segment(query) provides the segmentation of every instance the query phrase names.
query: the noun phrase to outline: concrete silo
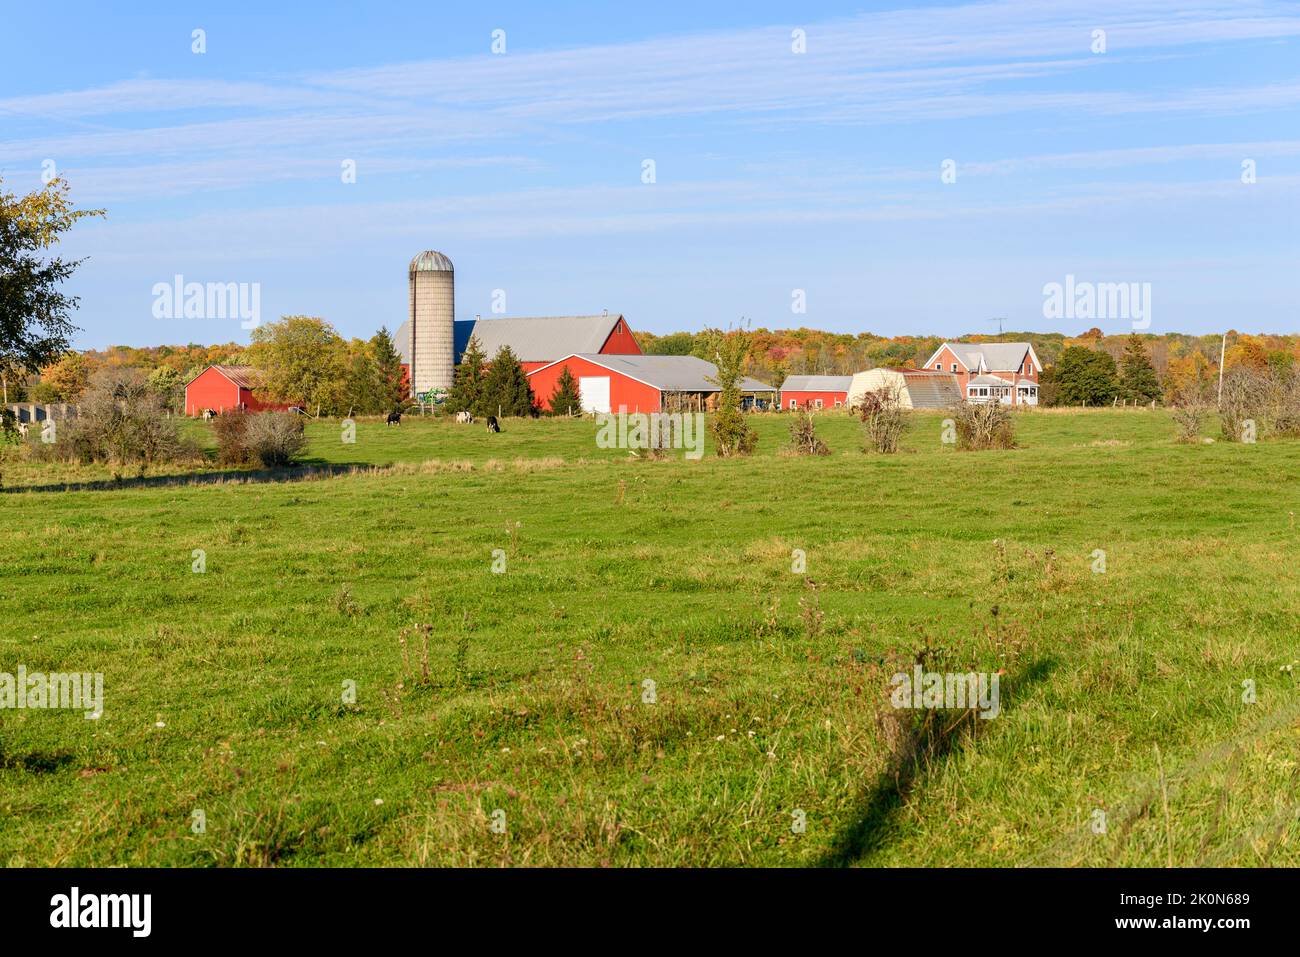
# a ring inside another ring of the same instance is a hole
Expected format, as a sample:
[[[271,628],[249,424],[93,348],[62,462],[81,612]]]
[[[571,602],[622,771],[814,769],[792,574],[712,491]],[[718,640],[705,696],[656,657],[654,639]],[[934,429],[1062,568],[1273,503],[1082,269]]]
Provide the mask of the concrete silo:
[[[429,250],[418,255],[411,261],[409,269],[409,332],[408,353],[413,393],[420,394],[433,390],[451,390],[454,371],[454,269],[450,259],[440,252]]]

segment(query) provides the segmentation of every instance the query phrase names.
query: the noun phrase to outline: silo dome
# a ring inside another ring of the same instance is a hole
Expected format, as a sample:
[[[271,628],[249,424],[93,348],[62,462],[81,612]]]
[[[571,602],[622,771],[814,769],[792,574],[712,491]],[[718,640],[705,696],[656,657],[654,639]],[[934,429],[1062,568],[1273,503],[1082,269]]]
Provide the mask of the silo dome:
[[[439,251],[428,250],[419,254],[410,262],[409,272],[454,272],[454,268],[449,258]]]

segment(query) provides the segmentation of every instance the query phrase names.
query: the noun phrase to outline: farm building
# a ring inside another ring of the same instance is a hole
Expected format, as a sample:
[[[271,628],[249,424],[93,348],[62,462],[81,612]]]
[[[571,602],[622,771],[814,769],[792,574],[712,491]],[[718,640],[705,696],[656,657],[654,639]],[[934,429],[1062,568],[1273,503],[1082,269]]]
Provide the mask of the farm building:
[[[567,367],[578,383],[584,412],[653,412],[695,409],[705,411],[714,407],[719,389],[715,381],[717,370],[713,364],[693,356],[645,355],[618,355],[590,353],[569,355],[533,370],[527,375],[538,407],[546,409],[562,372]],[[741,383],[742,393],[747,396],[775,395],[776,389],[747,376]]]
[[[603,354],[638,355],[642,352],[625,318],[620,314],[610,315],[607,310],[599,315],[454,320],[454,268],[447,255],[429,249],[413,258],[408,269],[410,315],[395,334],[395,344],[411,382],[413,395],[449,390],[453,382],[455,366],[459,364],[472,335],[489,361],[502,346],[509,346],[527,374],[568,355]]]
[[[1043,368],[1030,342],[1011,342],[963,343],[945,342],[925,364],[924,369],[949,373],[956,376],[963,398],[975,403],[994,401],[1011,405],[1038,405],[1039,377]]]
[[[853,376],[806,375],[793,375],[786,378],[780,390],[780,408],[791,410],[801,408],[839,408],[846,404],[848,390]]]
[[[284,404],[260,402],[255,393],[260,381],[258,370],[248,366],[228,366],[212,365],[185,385],[185,413],[192,416],[201,414],[205,409],[211,409],[219,413],[239,409],[249,411],[282,410],[288,407]]]
[[[883,389],[896,394],[902,407],[918,409],[931,408],[946,408],[959,402],[963,396],[957,380],[954,374],[934,371],[900,368],[878,368],[858,373],[852,377],[846,402],[851,407],[859,406],[864,395],[870,392],[877,392]]]

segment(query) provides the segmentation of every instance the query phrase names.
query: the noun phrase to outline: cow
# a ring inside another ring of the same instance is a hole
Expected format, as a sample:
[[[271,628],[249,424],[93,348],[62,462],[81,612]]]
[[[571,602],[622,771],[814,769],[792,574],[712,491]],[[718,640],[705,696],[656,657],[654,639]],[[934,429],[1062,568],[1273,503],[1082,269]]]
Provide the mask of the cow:
[[[387,427],[395,425],[400,426],[402,414],[398,411],[395,411],[388,414],[386,422]]]
[[[24,439],[28,436],[29,430],[27,423],[19,422],[17,425],[18,434]]]
[[[490,433],[498,433],[501,431],[497,420],[495,416],[489,415],[487,418],[487,431]]]
[[[473,415],[467,410],[462,410],[456,414],[456,422],[460,424],[471,424],[475,421]]]
[[[214,409],[208,408],[203,410],[202,415],[203,420],[207,421],[216,417],[218,413]]]

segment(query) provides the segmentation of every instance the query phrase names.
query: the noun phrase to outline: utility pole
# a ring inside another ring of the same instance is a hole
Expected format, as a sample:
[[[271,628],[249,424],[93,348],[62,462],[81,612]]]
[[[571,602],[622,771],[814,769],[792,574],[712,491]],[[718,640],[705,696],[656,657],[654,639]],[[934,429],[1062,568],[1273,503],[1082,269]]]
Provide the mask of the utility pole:
[[[1223,334],[1221,345],[1221,356],[1219,366],[1219,373],[1217,405],[1221,407],[1224,364],[1226,353],[1226,342],[1227,332]]]

